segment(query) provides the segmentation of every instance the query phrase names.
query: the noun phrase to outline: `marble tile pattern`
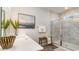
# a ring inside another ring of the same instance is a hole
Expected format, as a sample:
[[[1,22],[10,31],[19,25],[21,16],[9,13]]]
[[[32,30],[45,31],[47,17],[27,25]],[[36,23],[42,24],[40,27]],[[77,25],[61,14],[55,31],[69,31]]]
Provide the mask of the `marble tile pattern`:
[[[62,26],[63,24],[62,32],[63,30],[63,46],[73,50],[79,50],[79,23],[73,21],[73,19],[71,20],[65,21],[64,19]]]
[[[63,20],[63,21],[59,21],[57,20],[57,21],[54,21],[52,22],[53,24],[52,24],[52,37],[53,37],[53,42],[57,42],[57,44],[60,44],[60,41],[62,39],[62,45],[63,45],[63,47],[65,47],[72,50],[79,50],[79,23],[78,22],[79,21],[78,19],[75,19],[75,22],[74,19],[71,19],[71,20]],[[61,35],[63,36],[61,37]],[[58,42],[57,41],[58,41]]]

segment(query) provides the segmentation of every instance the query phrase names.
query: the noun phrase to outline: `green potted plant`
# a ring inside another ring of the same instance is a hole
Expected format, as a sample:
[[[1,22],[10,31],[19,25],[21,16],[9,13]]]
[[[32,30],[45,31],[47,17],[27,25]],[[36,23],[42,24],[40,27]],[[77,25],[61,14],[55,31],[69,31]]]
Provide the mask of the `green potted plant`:
[[[0,43],[2,48],[5,49],[7,49],[12,48],[15,40],[16,36],[11,35],[7,36],[6,33],[7,28],[8,28],[11,23],[10,20],[6,19],[8,20],[4,19],[2,22],[2,27],[4,30],[4,32],[6,36],[4,36],[0,37],[0,42],[2,43]]]
[[[19,20],[15,20],[15,21],[10,20],[12,25],[15,30],[15,35],[17,35],[17,30],[19,27]]]
[[[6,31],[10,24],[10,21],[8,19],[4,19],[2,22],[2,27],[4,31],[4,35],[6,35]]]

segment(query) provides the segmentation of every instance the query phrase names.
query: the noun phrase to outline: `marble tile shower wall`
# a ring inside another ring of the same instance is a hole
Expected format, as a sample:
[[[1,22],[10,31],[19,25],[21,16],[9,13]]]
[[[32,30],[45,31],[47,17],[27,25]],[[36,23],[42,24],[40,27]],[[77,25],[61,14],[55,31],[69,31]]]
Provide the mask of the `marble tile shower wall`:
[[[75,22],[74,23],[72,18],[71,22],[69,19],[68,21],[64,20],[61,22],[59,20],[55,21],[52,22],[52,32],[53,42],[59,45],[60,45],[60,40],[62,39],[62,46],[69,49],[74,50],[79,50],[79,23]],[[61,25],[63,27],[60,27],[60,23]],[[61,35],[60,36],[60,34],[61,34]],[[61,36],[62,34],[62,37]]]
[[[63,33],[63,46],[73,50],[78,50],[79,48],[79,25],[78,27],[79,23],[75,22],[73,22],[73,18],[70,23],[70,21],[66,21],[64,20],[62,25],[63,25],[62,29]]]
[[[75,19],[71,18],[73,19],[64,19],[56,20],[52,22],[52,32],[53,42],[59,44],[60,44],[60,40],[62,39],[62,46],[69,49],[74,50],[79,50],[79,18],[73,18]],[[74,14],[73,15],[76,13],[79,13],[79,8],[75,8],[77,9],[73,9],[68,11],[62,15],[62,17],[66,16]],[[61,36],[62,34],[62,38]],[[60,20],[61,20],[61,21],[60,22]]]
[[[79,50],[79,17],[75,18],[68,19],[64,19],[65,16],[68,16],[73,15],[77,13],[79,13],[79,8],[74,8],[72,9],[71,9],[63,13],[62,14],[60,17],[60,19],[58,20],[53,21],[52,29],[52,33],[53,41],[58,44],[60,45],[60,41],[62,38],[62,46],[69,49],[74,50]]]

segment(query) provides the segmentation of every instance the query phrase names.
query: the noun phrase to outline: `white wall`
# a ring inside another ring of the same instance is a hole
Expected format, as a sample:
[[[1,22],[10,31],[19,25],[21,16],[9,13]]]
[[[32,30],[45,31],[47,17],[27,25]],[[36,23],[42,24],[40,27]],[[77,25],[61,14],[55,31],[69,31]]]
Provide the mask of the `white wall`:
[[[54,13],[52,13],[48,11],[41,8],[38,8],[38,7],[35,8],[34,7],[27,7],[26,8],[25,7],[23,8],[23,7],[12,7],[12,8],[9,8],[9,13],[7,12],[8,14],[6,14],[6,17],[10,18],[8,16],[10,16],[14,20],[14,19],[18,19],[18,13],[24,13],[24,14],[34,15],[37,18],[35,19],[35,29],[19,29],[20,32],[23,32],[25,33],[34,39],[33,39],[38,42],[38,37],[39,37],[39,34],[38,34],[38,25],[45,25],[46,26],[47,34],[48,36],[50,36],[50,20],[52,20],[58,18],[58,15]],[[12,30],[11,30],[12,33]],[[6,8],[5,8],[6,9]],[[9,14],[9,15],[8,15]]]

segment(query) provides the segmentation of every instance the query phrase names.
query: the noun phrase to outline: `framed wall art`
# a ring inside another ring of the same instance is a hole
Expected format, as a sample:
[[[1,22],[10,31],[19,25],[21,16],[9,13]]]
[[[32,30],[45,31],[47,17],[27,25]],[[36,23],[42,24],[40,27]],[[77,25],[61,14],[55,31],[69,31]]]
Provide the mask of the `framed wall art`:
[[[35,16],[26,14],[20,13],[18,13],[19,26],[19,28],[30,29],[34,29],[35,27]]]

